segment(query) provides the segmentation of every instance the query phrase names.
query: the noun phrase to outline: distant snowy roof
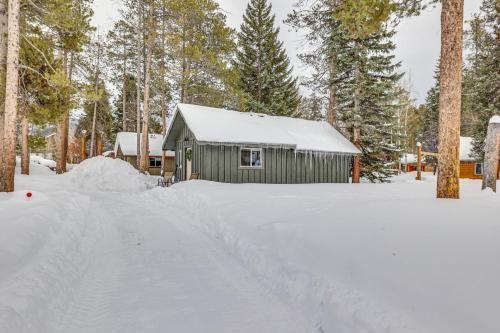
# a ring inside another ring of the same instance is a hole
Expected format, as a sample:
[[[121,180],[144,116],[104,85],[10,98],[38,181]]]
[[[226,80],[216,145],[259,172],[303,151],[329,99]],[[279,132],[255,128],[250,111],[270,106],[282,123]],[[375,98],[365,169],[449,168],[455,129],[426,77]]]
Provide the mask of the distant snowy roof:
[[[262,114],[246,112],[240,112],[188,104],[178,104],[175,115],[167,134],[167,139],[173,129],[173,125],[179,113],[199,143],[250,144],[268,145],[289,147],[301,151],[336,152],[354,154],[360,153],[358,149],[335,129],[326,122],[314,121],[286,117],[272,116]]]
[[[474,159],[472,156],[472,138],[470,137],[460,137],[460,160],[465,161],[473,161]],[[405,154],[400,158],[401,163],[416,163],[417,161],[417,155],[415,154]]]
[[[500,123],[500,116],[498,115],[496,115],[492,117],[489,122],[490,124],[493,123]]]
[[[401,157],[400,162],[404,164],[409,163],[416,163],[417,161],[417,155],[415,154],[405,154]]]
[[[134,132],[120,132],[117,133],[114,150],[115,156],[116,156],[119,146],[124,156],[137,156],[137,140],[136,142],[137,134]],[[150,156],[162,156],[162,148],[163,136],[159,134],[149,134],[149,152]],[[171,151],[167,151],[167,156],[174,156],[175,152]]]

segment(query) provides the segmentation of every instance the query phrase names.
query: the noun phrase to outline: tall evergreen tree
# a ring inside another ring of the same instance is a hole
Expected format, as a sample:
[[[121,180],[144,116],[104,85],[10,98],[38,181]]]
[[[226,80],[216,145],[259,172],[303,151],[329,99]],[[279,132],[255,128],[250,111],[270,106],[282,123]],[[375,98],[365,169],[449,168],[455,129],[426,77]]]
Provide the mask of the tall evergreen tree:
[[[401,77],[397,72],[399,64],[394,62],[393,52],[395,47],[391,39],[395,33],[384,25],[382,29],[363,37],[351,37],[334,14],[337,9],[330,0],[317,0],[310,6],[301,7],[288,16],[287,22],[296,28],[306,30],[307,52],[301,55],[301,59],[313,69],[312,74],[307,82],[310,88],[321,93],[329,102],[327,116],[330,123],[341,128],[346,136],[352,136],[354,125],[360,125],[362,157],[362,176],[372,181],[386,181],[392,173],[390,163],[398,158],[400,151],[400,130],[396,127],[398,110],[402,107],[399,102],[401,98],[398,82]]]
[[[435,82],[434,86],[428,91],[425,101],[425,114],[423,122],[422,131],[419,137],[420,142],[422,143],[422,147],[424,151],[432,152],[437,153],[438,147],[438,132],[439,110],[439,67],[436,67],[434,76]]]
[[[292,116],[296,115],[300,99],[297,84],[297,79],[292,76],[292,70],[282,42],[278,40],[279,28],[274,26],[275,17],[272,13],[272,6],[265,0],[250,0],[245,12],[238,39],[238,47],[236,67],[239,73],[239,85],[246,99],[244,109],[247,111],[260,112],[275,115],[283,115]]]

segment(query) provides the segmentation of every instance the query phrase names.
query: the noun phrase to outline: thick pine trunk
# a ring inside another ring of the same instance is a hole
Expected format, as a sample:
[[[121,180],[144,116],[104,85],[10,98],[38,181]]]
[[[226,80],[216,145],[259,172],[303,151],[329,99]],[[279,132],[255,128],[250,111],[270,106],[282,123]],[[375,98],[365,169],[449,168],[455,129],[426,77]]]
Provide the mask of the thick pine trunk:
[[[123,75],[122,96],[122,131],[125,132],[127,131],[127,122],[126,101],[127,103],[126,94],[126,63],[127,65],[126,52],[125,42],[124,40],[123,49],[123,71],[122,75]]]
[[[482,189],[490,188],[496,193],[496,186],[498,175],[498,166],[500,143],[500,123],[495,121],[497,119],[493,117],[488,126],[486,141],[485,146],[484,168],[482,185]]]
[[[99,89],[98,91],[99,77],[100,55],[101,50],[101,46],[99,41],[98,40],[97,58],[95,70],[95,97],[93,109],[92,125],[91,134],[91,148],[90,150],[91,158],[95,156],[96,155],[95,150],[96,152],[94,145],[96,138],[96,124],[97,112],[98,100],[97,100]]]
[[[141,155],[140,151],[141,147],[140,141],[141,129],[141,69],[142,37],[142,33],[137,33],[136,46],[136,103],[136,150],[137,148],[136,165],[137,169],[139,169]],[[142,22],[141,18],[142,12],[142,5],[138,0],[138,13],[139,11],[138,20],[138,25],[137,30],[142,32]]]
[[[330,70],[329,95],[328,106],[327,117],[327,121],[330,125],[335,126],[336,124],[336,110],[335,112],[336,106],[336,98],[334,85],[335,73],[335,67],[332,60],[332,64],[330,66]]]
[[[56,173],[59,174],[65,173],[67,170],[68,140],[69,142],[69,119],[70,117],[69,110],[66,110],[62,116],[57,126],[57,130],[56,165]],[[62,54],[63,68],[68,76],[68,72],[67,63],[68,65],[67,56],[67,52],[63,50]]]
[[[15,159],[17,116],[18,98],[19,40],[19,0],[9,0],[8,9],[8,41],[7,56],[6,79],[5,108],[4,133],[4,159],[5,167],[4,182],[2,191],[9,192],[15,191],[14,190]]]
[[[22,146],[21,159],[21,174],[28,175],[29,175],[30,154],[29,153],[29,122],[28,117],[26,112],[23,112],[23,115],[21,123],[22,135],[22,143],[21,148]]]
[[[142,137],[141,140],[141,149],[140,172],[147,172],[149,169],[149,142],[148,138],[149,120],[150,116],[149,111],[149,96],[150,90],[151,68],[152,57],[154,38],[154,23],[153,19],[154,11],[154,7],[151,3],[150,10],[148,20],[148,28],[149,34],[147,42],[146,59],[145,75],[144,90],[144,101]]]
[[[0,0],[0,191],[3,191],[4,187],[5,176],[4,175],[5,171],[4,154],[4,126],[5,96],[6,72],[7,50],[7,21],[8,17],[7,13],[8,7],[8,0]]]
[[[438,167],[437,198],[453,198],[458,199],[460,195],[459,182],[460,150],[460,123],[461,101],[462,58],[463,36],[463,0],[443,0],[442,4],[441,25],[441,46],[440,69],[440,85],[439,104]]]
[[[57,126],[57,135],[58,141],[57,139],[56,156],[56,173],[61,174],[66,172],[67,168],[66,164],[67,156],[67,152],[69,129],[69,111],[65,111],[60,120]]]

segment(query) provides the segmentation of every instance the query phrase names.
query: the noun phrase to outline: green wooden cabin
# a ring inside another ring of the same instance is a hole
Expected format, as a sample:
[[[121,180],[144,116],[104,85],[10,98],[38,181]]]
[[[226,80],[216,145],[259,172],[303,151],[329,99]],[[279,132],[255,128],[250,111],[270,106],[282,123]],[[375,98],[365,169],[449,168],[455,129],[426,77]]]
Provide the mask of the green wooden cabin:
[[[177,181],[197,179],[230,183],[258,183],[281,184],[317,183],[349,183],[352,157],[360,151],[336,130],[326,122],[311,121],[299,119],[233,111],[179,103],[163,143],[163,150],[175,150],[176,177]]]

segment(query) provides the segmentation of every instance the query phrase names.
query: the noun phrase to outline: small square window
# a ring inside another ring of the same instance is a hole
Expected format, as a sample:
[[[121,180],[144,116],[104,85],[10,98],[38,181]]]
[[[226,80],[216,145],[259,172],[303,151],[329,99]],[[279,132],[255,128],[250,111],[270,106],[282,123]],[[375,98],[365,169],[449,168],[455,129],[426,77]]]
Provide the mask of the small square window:
[[[474,174],[477,175],[483,175],[483,164],[481,163],[475,163],[474,168]]]
[[[247,168],[261,168],[262,166],[262,149],[260,148],[242,148],[241,151],[240,163],[240,167]]]
[[[149,160],[149,167],[155,168],[156,167],[161,167],[161,158],[155,157],[150,157]]]

